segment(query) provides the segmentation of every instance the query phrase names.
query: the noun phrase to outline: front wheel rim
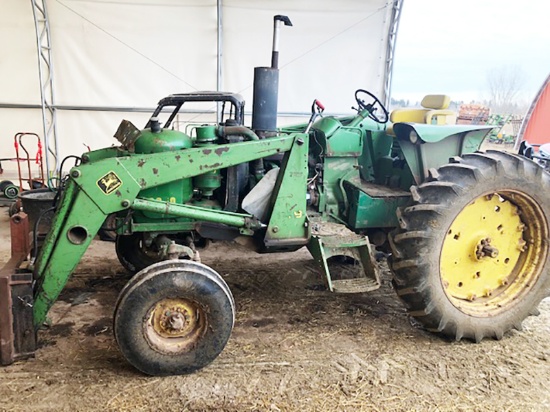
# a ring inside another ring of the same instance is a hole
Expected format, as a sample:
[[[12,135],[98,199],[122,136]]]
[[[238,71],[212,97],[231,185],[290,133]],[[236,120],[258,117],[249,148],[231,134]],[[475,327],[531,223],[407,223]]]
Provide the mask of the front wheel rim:
[[[195,348],[206,332],[208,327],[208,319],[206,315],[206,311],[201,304],[192,300],[181,298],[170,298],[160,300],[151,307],[142,322],[143,333],[150,347],[160,353],[173,355],[186,353]]]

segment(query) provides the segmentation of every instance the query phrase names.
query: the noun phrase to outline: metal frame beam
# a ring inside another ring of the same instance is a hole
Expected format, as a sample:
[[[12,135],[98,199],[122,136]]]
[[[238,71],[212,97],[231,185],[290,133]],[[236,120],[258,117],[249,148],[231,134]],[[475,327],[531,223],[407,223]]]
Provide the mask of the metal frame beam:
[[[31,0],[36,34],[39,78],[41,95],[41,104],[45,150],[44,156],[48,175],[56,170],[59,164],[58,153],[58,146],[56,122],[56,111],[54,95],[54,72],[52,62],[51,43],[49,23],[47,8],[47,0]]]
[[[217,64],[216,83],[217,91],[219,92],[223,90],[223,79],[222,75],[223,63],[223,7],[222,0],[217,0],[216,6],[217,8]],[[216,104],[217,108],[217,121],[219,124],[222,120],[222,104],[223,103],[219,102]]]
[[[384,98],[386,107],[389,107],[391,96],[391,92],[393,69],[393,65],[395,57],[395,48],[400,18],[404,0],[394,0],[391,13],[391,18],[388,35],[388,43],[386,55],[386,63],[384,85]]]

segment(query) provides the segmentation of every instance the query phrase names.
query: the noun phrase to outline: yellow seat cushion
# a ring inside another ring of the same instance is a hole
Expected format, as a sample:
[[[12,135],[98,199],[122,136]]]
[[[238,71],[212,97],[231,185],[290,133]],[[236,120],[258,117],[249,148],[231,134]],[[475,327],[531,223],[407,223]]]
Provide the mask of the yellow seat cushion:
[[[451,101],[450,96],[444,95],[426,95],[421,102],[421,106],[428,109],[433,109],[440,110],[447,109],[449,106]]]
[[[426,114],[424,123],[429,124],[442,125],[451,124],[455,124],[457,116],[456,112],[449,110],[429,110]]]
[[[449,106],[451,101],[450,96],[444,95],[432,95],[426,95],[421,102],[422,108],[401,108],[393,110],[390,115],[390,123],[385,132],[393,136],[393,123],[416,123],[442,125],[449,124],[455,124],[457,116],[455,112],[450,110],[446,110]]]
[[[393,123],[403,122],[424,123],[426,114],[430,110],[424,109],[416,109],[403,108],[399,109],[392,110],[390,117],[390,121]]]

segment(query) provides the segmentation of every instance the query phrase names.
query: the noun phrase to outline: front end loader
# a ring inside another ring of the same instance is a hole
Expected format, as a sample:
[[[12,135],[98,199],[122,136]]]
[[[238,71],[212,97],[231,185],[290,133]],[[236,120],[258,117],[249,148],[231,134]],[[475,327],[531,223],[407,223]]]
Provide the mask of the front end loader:
[[[12,258],[0,273],[0,328],[2,365],[34,355],[37,334],[47,319],[47,315],[94,237],[109,218],[116,233],[115,249],[123,267],[135,274],[121,291],[114,309],[114,334],[122,355],[137,369],[149,375],[187,374],[206,366],[220,354],[231,335],[236,309],[230,289],[219,274],[200,262],[200,249],[211,240],[239,240],[258,253],[289,252],[308,247],[330,291],[345,293],[364,293],[380,288],[379,268],[374,258],[374,248],[388,253],[394,288],[412,315],[427,329],[457,339],[501,338],[510,328],[520,329],[523,318],[536,313],[539,302],[548,295],[550,284],[548,255],[550,200],[545,194],[550,186],[550,176],[541,166],[522,156],[497,151],[477,152],[490,127],[429,124],[418,121],[394,121],[378,97],[361,88],[355,93],[356,113],[345,117],[323,116],[324,107],[315,100],[310,122],[277,129],[278,49],[273,50],[272,67],[255,69],[252,128],[244,126],[244,101],[238,94],[214,92],[175,94],[162,99],[143,130],[124,120],[115,135],[120,145],[86,153],[59,185],[52,226],[43,242],[35,233],[29,245],[29,222],[25,212],[12,217]],[[218,123],[190,125],[182,131],[176,127],[177,114],[192,102],[211,102],[221,108],[221,119]],[[282,25],[292,24],[286,16],[275,16],[275,37]]]

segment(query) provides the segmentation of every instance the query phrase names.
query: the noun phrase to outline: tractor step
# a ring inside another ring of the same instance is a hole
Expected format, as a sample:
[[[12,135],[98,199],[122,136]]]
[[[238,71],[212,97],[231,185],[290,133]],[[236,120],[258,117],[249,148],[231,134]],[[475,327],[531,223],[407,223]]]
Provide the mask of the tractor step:
[[[374,280],[367,278],[353,278],[355,279],[350,279],[332,280],[332,290],[337,293],[363,293],[378,289],[380,284]]]
[[[312,220],[310,223],[312,236],[308,247],[325,278],[329,290],[338,293],[365,293],[380,288],[379,268],[371,251],[370,244],[367,237],[355,233],[342,224]]]

